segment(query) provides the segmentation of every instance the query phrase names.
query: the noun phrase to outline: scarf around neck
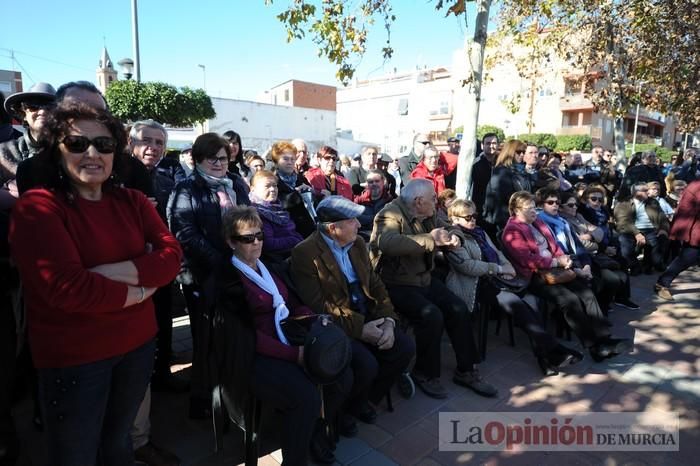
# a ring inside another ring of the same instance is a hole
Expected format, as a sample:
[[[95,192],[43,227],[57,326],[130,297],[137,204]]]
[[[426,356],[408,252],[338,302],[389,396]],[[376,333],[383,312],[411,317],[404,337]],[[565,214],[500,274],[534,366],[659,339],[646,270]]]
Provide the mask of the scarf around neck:
[[[274,312],[275,312],[274,319],[275,327],[278,338],[283,344],[290,345],[281,328],[281,321],[287,318],[290,314],[283,297],[281,295],[274,280],[265,265],[258,259],[256,264],[260,272],[259,274],[249,266],[233,255],[231,259],[232,265],[242,273],[252,282],[264,291],[272,296]]]
[[[460,229],[465,235],[470,237],[476,241],[486,262],[500,264],[500,263],[497,251],[491,247],[486,237],[485,231],[480,227],[477,226],[472,230],[460,227]]]
[[[570,226],[566,220],[560,216],[555,217],[548,214],[543,211],[539,211],[538,216],[552,231],[560,247],[568,254],[576,254],[576,244],[572,235]]]
[[[282,172],[283,171],[277,170],[277,175],[282,182],[290,188],[293,189],[296,187],[297,180],[298,176],[297,172],[293,171],[291,174],[287,175]]]
[[[249,198],[256,208],[256,209],[261,216],[272,223],[279,225],[285,225],[289,223],[290,219],[290,215],[280,204],[279,200],[270,202],[262,199],[252,191],[249,194]]]
[[[218,196],[223,216],[224,211],[237,204],[237,197],[235,192],[233,189],[233,181],[228,176],[216,177],[206,174],[197,164],[195,168],[196,173],[206,182],[212,192]]]

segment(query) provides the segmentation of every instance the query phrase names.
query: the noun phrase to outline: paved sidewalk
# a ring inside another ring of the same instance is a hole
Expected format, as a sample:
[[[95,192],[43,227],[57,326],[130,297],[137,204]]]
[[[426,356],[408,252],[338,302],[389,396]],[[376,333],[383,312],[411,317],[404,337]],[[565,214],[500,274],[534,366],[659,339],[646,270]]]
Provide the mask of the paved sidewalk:
[[[382,404],[376,425],[361,425],[357,438],[340,440],[336,453],[339,464],[376,466],[395,465],[418,465],[422,466],[476,464],[501,465],[697,465],[700,454],[700,269],[684,273],[674,284],[675,303],[667,303],[657,299],[651,290],[657,275],[633,277],[633,299],[643,308],[639,311],[616,309],[611,315],[614,334],[635,339],[633,352],[595,364],[587,354],[582,362],[557,376],[542,378],[524,333],[515,329],[516,347],[509,346],[505,324],[499,337],[494,335],[495,323],[491,322],[487,360],[481,367],[482,374],[501,390],[498,398],[486,399],[453,384],[450,379],[456,362],[446,339],[443,345],[443,381],[451,394],[447,400],[433,400],[419,391],[412,400],[404,400],[394,393],[395,412],[389,413]],[[438,415],[439,411],[529,411],[567,413],[587,411],[618,412],[632,411],[657,412],[677,411],[680,418],[680,451],[672,453],[646,452],[438,452]],[[155,394],[152,409],[153,441],[179,454],[185,465],[210,466],[236,464],[241,461],[242,435],[235,427],[225,438],[225,450],[214,455],[210,421],[190,421],[187,417],[188,395]],[[26,401],[18,409],[23,441],[30,449],[32,459],[24,458],[23,465],[42,465],[41,436],[32,430],[27,416],[32,409]],[[260,465],[278,465],[282,459],[276,445],[274,422],[267,422],[262,435],[266,455],[259,460]],[[175,351],[187,351],[191,347],[187,318],[175,319]]]

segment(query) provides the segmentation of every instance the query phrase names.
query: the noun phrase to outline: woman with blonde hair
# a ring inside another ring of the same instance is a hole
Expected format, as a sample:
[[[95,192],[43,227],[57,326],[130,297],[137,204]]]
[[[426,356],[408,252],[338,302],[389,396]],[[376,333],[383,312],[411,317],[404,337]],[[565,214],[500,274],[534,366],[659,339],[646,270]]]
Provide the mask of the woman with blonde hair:
[[[519,140],[510,140],[505,143],[496,160],[489,183],[486,190],[486,197],[484,207],[484,220],[488,223],[496,226],[498,231],[502,230],[508,219],[508,202],[512,194],[518,191],[531,191],[530,179],[517,168],[521,163],[527,146]]]

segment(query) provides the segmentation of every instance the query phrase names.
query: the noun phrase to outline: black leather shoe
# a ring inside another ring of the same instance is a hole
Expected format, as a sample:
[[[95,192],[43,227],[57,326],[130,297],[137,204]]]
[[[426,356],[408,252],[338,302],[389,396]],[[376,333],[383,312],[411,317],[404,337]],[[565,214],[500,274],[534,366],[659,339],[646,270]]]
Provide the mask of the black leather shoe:
[[[628,350],[632,347],[632,340],[626,339],[608,337],[601,340],[591,347],[589,351],[592,357],[596,362],[600,362],[605,359],[622,353]]]
[[[356,410],[353,414],[356,418],[364,423],[369,424],[373,424],[376,422],[377,416],[376,410],[366,401],[360,408]]]
[[[312,438],[310,446],[310,455],[313,462],[319,464],[333,464],[335,461],[335,456],[333,452],[329,447],[330,442],[325,431],[324,424],[321,422],[317,422],[313,437]]]
[[[355,437],[358,433],[358,428],[356,423],[354,417],[348,414],[341,414],[339,422],[339,427],[338,425],[340,435],[347,437]]]
[[[538,364],[543,373],[544,377],[554,376],[559,374],[558,370],[554,367],[546,357],[542,356],[538,356],[537,359]]]

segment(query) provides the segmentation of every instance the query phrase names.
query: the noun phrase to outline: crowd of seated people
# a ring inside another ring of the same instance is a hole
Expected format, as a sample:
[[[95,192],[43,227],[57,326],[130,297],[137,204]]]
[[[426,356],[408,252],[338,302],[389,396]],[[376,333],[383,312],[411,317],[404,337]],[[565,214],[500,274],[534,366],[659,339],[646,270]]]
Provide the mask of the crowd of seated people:
[[[480,312],[506,313],[529,336],[537,365],[545,376],[553,376],[588,356],[598,362],[629,350],[633,342],[616,336],[607,317],[612,308],[640,309],[631,299],[630,276],[665,271],[654,288],[662,299],[672,299],[670,283],[684,269],[697,262],[697,155],[693,150],[663,174],[654,153],[641,153],[640,163],[623,174],[614,166],[612,153],[597,145],[586,163],[580,153],[560,154],[519,139],[500,143],[496,134],[488,133],[473,167],[474,181],[467,194],[454,191],[460,140],[452,138],[446,151],[439,150],[425,134],[417,133],[407,157],[392,157],[373,146],[363,147],[355,166],[341,168],[339,151],[328,145],[312,148],[302,139],[274,142],[265,157],[243,150],[241,135],[234,131],[200,134],[179,160],[166,157],[167,131],[157,122],[144,119],[127,128],[112,116],[97,89],[75,84],[83,96],[46,85],[7,98],[3,106],[26,126],[26,135],[3,131],[9,141],[0,143],[0,172],[6,185],[0,192],[3,208],[9,215],[9,251],[23,286],[32,360],[37,376],[37,415],[52,455],[69,464],[127,464],[134,459],[152,465],[179,465],[178,457],[150,443],[148,420],[151,391],[184,391],[170,373],[173,279],[185,298],[193,347],[188,410],[192,419],[212,419],[214,385],[224,379],[231,383],[232,405],[241,408],[250,394],[279,411],[284,419],[281,440],[284,464],[333,463],[335,439],[318,413],[336,419],[340,435],[357,435],[357,422],[375,423],[379,404],[394,384],[416,386],[428,396],[443,399],[451,395],[443,379],[443,336],[446,332],[456,366],[451,381],[484,397],[497,397],[500,389],[479,373],[482,356],[473,317]],[[305,368],[304,347],[289,341],[281,322],[327,314],[345,334],[353,351],[349,366],[322,389]],[[214,316],[231,315],[223,378],[214,382],[217,331]],[[551,313],[579,339],[585,353],[559,341],[545,323]],[[12,424],[8,403],[1,398],[0,424]],[[89,392],[82,380],[97,376],[100,388]],[[105,409],[87,410],[81,401],[88,398]],[[13,376],[2,382],[3,395],[12,388]]]

